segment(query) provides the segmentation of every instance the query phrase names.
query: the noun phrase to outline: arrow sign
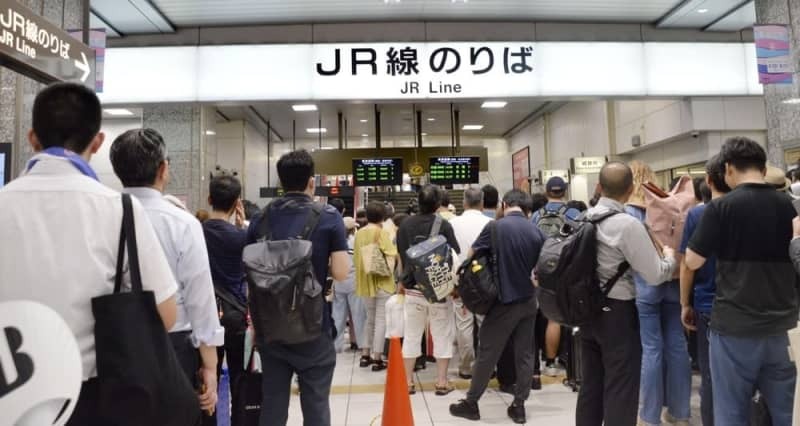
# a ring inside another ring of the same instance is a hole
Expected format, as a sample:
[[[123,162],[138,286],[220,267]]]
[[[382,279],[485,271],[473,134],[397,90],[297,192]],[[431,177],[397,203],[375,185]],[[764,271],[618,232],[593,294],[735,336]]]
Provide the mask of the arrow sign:
[[[57,81],[70,81],[83,83],[94,89],[94,77],[95,53],[92,49],[74,38],[63,30],[14,0],[0,0],[0,64],[41,82],[46,83]]]
[[[81,78],[81,82],[85,83],[87,79],[91,73],[91,68],[89,64],[86,56],[84,52],[80,52],[82,61],[75,60],[75,66],[80,70],[84,72]]]

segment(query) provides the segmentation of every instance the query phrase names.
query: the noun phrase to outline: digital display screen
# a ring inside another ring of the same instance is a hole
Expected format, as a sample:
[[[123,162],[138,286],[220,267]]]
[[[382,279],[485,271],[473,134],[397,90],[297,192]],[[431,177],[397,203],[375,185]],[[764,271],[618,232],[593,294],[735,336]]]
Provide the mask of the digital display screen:
[[[434,157],[430,159],[429,171],[431,183],[440,185],[459,184],[475,184],[479,183],[479,174],[480,170],[479,163],[479,157]]]
[[[401,158],[385,158],[381,159],[353,159],[353,174],[355,186],[372,186],[395,185],[402,185],[403,171],[403,162]]]

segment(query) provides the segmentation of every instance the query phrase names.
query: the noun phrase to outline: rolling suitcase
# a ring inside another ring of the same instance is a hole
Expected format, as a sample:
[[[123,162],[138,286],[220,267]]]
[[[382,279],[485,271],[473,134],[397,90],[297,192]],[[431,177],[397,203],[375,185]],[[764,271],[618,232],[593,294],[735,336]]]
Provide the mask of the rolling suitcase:
[[[580,387],[582,379],[581,374],[581,367],[582,369],[581,357],[580,328],[576,327],[571,329],[567,328],[563,329],[567,332],[567,352],[566,356],[567,360],[566,377],[563,382],[564,385],[572,389],[573,392],[577,392]]]

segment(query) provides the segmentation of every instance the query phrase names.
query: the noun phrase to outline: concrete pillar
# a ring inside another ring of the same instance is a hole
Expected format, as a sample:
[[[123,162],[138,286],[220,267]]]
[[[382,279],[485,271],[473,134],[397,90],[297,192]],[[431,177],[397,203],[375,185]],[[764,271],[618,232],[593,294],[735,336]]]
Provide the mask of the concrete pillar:
[[[207,175],[204,170],[205,162],[205,133],[208,118],[204,108],[196,104],[173,104],[169,105],[151,105],[143,107],[143,127],[156,129],[163,137],[166,143],[170,160],[170,180],[166,192],[184,200],[191,211],[207,207],[206,197],[207,191],[202,188],[208,184]]]
[[[7,68],[0,66],[0,143],[13,143],[12,164],[12,176],[17,176],[23,171],[26,164],[32,155],[32,151],[27,141],[27,134],[32,125],[32,107],[36,93],[44,86]],[[20,0],[21,3],[59,27],[69,30],[83,29],[84,25],[83,18],[84,4],[90,0]]]
[[[764,93],[767,123],[767,151],[769,163],[785,168],[784,151],[789,148],[800,146],[800,105],[782,103],[787,99],[800,97],[800,2],[796,0],[756,0],[757,22],[761,24],[782,24],[790,26],[790,32],[792,51],[792,58],[795,68],[794,83],[790,85],[764,85]]]

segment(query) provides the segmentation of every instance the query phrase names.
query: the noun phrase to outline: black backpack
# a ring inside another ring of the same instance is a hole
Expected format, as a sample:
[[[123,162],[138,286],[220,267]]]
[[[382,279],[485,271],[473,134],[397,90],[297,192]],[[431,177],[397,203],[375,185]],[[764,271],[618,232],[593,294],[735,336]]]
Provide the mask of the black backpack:
[[[565,215],[568,209],[567,205],[563,204],[556,210],[551,210],[546,208],[546,206],[541,208],[538,212],[538,217],[536,225],[545,235],[548,238],[553,238],[559,235],[559,234],[566,223]]]
[[[497,236],[496,223],[492,221],[489,225],[491,238],[491,248],[486,252],[477,253],[463,262],[458,271],[458,293],[464,304],[472,313],[485,316],[498,300],[499,292],[499,279],[497,275]]]
[[[269,222],[270,205],[265,209],[257,234],[262,236],[258,242],[245,247],[243,255],[249,291],[249,305],[255,333],[269,343],[296,344],[314,340],[322,334],[322,318],[324,303],[322,286],[314,275],[312,260],[312,243],[308,240],[318,223],[324,207],[314,202],[310,209],[309,216],[301,233],[295,239],[281,240],[273,240]],[[296,203],[291,201],[280,208],[297,207]]]
[[[605,285],[601,285],[597,275],[597,251],[596,225],[619,212],[607,212],[591,219],[580,219],[574,223],[574,227],[566,226],[560,234],[545,241],[536,268],[536,273],[539,284],[539,304],[543,314],[550,320],[572,327],[590,324],[600,314],[606,303],[606,297],[616,283],[630,267],[626,261],[620,265],[617,272]]]

